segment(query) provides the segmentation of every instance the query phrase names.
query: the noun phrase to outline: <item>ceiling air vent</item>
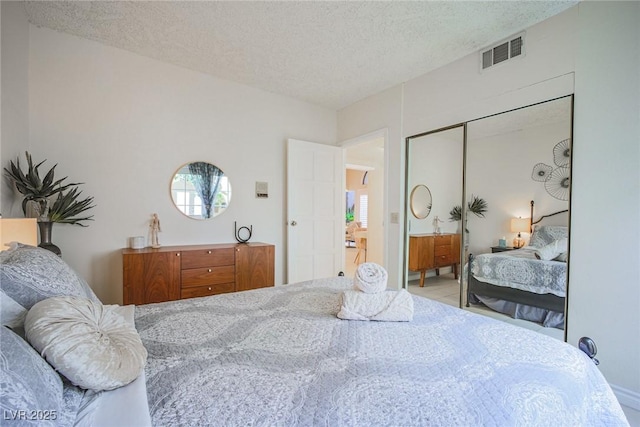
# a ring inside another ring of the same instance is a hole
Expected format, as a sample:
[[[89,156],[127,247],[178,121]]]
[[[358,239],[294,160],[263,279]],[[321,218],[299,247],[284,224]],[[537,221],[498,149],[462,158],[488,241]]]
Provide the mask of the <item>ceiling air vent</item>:
[[[480,57],[482,70],[486,69],[500,63],[524,54],[524,32],[506,41],[503,41],[495,45],[488,49],[482,51]]]

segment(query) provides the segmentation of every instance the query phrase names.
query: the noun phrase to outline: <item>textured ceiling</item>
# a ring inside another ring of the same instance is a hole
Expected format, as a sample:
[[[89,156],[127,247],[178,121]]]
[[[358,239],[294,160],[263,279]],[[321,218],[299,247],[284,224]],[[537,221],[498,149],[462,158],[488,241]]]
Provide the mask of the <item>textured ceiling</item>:
[[[574,1],[507,1],[503,2],[421,1],[416,2],[390,1],[299,1],[295,2],[247,1],[164,1],[160,2],[124,1],[25,1],[27,14],[31,23],[61,31],[226,79],[324,106],[337,109],[437,68],[502,39],[560,12],[578,3]]]

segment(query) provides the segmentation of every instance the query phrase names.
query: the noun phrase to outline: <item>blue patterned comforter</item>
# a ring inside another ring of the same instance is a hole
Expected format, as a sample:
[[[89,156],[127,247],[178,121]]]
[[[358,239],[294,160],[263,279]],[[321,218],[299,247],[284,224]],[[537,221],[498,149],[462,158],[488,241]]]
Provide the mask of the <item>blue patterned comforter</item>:
[[[482,282],[505,287],[509,287],[540,294],[546,294],[550,293],[560,297],[566,297],[566,285],[567,263],[558,261],[545,261],[537,259],[534,254],[535,249],[522,248],[517,250],[495,253],[478,255],[473,259],[471,272],[475,278]]]
[[[576,348],[555,339],[420,297],[414,297],[415,314],[412,322],[375,322],[338,320],[340,292],[353,286],[348,278],[333,278],[300,284],[136,307],[136,326],[149,355],[146,369],[148,400],[154,426],[370,426],[589,425],[628,425],[608,384],[591,360]]]

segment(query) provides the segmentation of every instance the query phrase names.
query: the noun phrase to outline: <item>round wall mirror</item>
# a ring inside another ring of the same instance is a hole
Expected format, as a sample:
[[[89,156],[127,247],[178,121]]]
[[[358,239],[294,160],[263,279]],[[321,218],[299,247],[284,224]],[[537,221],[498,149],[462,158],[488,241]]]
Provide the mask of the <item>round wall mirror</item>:
[[[185,215],[194,219],[210,219],[225,211],[231,201],[231,186],[228,178],[221,169],[212,164],[204,162],[193,162],[181,166],[174,175],[171,182],[171,197],[176,208]]]
[[[429,189],[426,185],[420,184],[414,187],[411,192],[410,197],[410,208],[412,213],[416,218],[421,219],[427,218],[431,210],[432,204],[432,197]]]

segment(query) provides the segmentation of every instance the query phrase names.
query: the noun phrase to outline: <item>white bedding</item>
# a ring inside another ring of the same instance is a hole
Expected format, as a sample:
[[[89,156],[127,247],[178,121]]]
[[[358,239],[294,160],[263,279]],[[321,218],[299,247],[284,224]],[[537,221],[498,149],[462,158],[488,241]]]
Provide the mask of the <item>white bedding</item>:
[[[412,322],[364,322],[337,319],[341,292],[353,286],[348,278],[332,278],[312,282],[136,307],[135,323],[149,354],[146,370],[149,407],[153,426],[374,426],[391,425],[414,426],[487,426],[542,426],[628,426],[614,394],[593,362],[581,351],[553,338],[420,297],[414,297],[414,317]]]
[[[535,255],[536,247],[525,247],[517,250],[495,253],[480,254],[473,259],[471,272],[477,280],[497,286],[509,287],[538,294],[551,294],[561,297],[566,297],[566,273],[567,263],[558,261],[546,261],[537,259]],[[462,276],[466,281],[466,273]]]

